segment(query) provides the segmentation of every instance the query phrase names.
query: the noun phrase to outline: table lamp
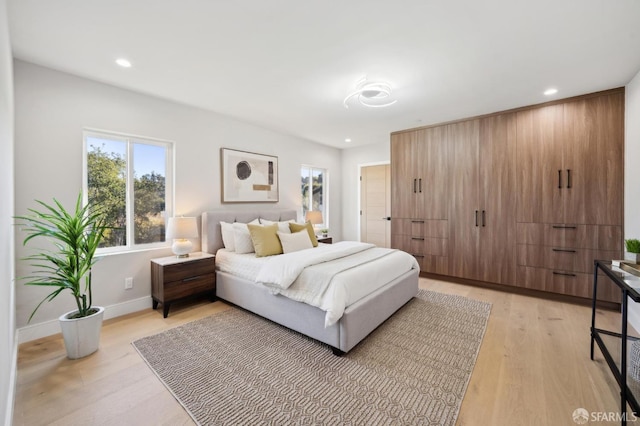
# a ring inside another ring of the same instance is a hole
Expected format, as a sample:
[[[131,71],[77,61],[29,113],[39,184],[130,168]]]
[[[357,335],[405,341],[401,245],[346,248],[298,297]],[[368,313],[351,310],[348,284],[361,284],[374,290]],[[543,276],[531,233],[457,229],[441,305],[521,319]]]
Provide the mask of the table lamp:
[[[172,252],[179,258],[188,257],[193,245],[190,239],[199,237],[197,226],[197,222],[195,217],[170,217],[168,222],[166,238],[174,240],[172,247]]]

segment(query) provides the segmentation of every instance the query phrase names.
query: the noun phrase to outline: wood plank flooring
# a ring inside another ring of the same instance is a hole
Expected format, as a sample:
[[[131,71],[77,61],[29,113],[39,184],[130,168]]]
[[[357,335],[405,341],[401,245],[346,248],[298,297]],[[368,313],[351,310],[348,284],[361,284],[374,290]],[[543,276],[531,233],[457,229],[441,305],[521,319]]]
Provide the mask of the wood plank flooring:
[[[618,388],[600,352],[596,348],[596,361],[589,360],[590,307],[508,293],[477,287],[421,278],[420,288],[487,301],[493,304],[488,326],[458,419],[457,425],[573,425],[572,414],[576,408],[584,408],[590,412],[617,412],[619,404]],[[66,358],[61,336],[57,335],[24,344],[19,348],[18,373],[13,425],[193,425],[191,418],[145,364],[130,343],[134,340],[227,309],[234,309],[220,302],[210,303],[204,300],[172,305],[169,317],[163,320],[161,311],[148,310],[106,321],[103,327],[99,351],[84,359],[71,361]],[[616,330],[620,313],[600,310],[598,327],[608,326]]]

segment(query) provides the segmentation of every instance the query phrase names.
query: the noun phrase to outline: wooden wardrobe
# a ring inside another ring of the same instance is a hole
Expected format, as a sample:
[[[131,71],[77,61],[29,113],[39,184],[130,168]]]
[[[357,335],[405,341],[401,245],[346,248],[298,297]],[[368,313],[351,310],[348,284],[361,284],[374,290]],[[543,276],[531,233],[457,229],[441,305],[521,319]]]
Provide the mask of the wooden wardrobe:
[[[423,128],[394,132],[391,136],[391,246],[415,255],[423,272],[590,298],[594,259],[621,259],[623,244],[624,88]],[[599,294],[603,300],[620,301],[613,288],[606,287]]]

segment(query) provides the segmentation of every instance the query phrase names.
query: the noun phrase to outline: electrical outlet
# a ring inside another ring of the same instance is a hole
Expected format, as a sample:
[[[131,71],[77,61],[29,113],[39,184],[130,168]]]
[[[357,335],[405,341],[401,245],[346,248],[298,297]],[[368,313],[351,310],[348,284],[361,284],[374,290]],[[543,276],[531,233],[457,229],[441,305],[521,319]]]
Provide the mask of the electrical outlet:
[[[132,289],[133,287],[133,279],[132,277],[128,277],[126,278],[125,279],[125,289]]]

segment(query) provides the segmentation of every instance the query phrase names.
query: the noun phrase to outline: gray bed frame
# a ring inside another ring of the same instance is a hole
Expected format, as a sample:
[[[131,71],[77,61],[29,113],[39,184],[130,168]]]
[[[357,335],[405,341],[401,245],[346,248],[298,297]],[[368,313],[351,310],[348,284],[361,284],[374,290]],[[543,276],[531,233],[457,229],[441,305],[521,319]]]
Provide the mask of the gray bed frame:
[[[216,271],[216,296],[286,327],[328,344],[337,356],[349,351],[401,307],[417,294],[419,270],[412,269],[361,300],[347,307],[341,319],[329,328],[324,328],[325,312],[310,305],[292,300],[280,295],[273,295],[263,286],[221,271]],[[213,254],[223,247],[220,222],[236,222],[247,223],[259,217],[273,221],[297,220],[296,210],[235,211],[231,210],[205,211],[202,215],[202,251]]]

